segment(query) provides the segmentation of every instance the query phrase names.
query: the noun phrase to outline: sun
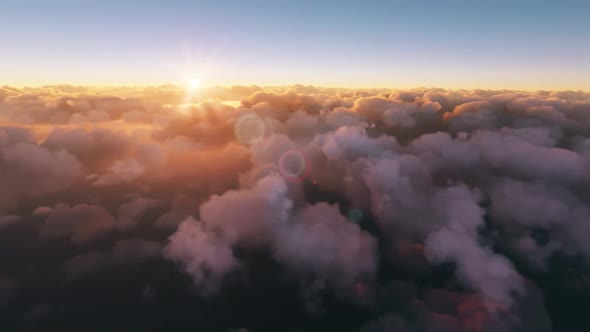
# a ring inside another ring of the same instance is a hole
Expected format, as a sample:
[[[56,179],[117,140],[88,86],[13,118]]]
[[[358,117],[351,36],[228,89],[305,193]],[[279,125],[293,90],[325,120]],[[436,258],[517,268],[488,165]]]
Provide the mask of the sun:
[[[201,81],[199,79],[195,78],[188,80],[188,86],[192,91],[199,89],[201,85]]]

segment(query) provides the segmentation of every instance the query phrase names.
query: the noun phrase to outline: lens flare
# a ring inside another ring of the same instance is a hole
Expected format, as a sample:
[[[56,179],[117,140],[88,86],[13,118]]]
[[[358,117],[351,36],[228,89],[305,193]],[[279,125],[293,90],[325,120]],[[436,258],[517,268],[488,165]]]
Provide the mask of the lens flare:
[[[293,181],[301,181],[305,179],[309,174],[311,170],[311,164],[304,154],[299,151],[295,150],[289,150],[280,157],[278,165],[280,173],[287,179]]]

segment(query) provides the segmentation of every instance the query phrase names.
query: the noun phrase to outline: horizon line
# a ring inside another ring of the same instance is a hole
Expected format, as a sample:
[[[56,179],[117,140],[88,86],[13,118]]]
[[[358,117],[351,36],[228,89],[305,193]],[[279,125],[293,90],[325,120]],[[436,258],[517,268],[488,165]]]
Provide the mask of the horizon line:
[[[291,88],[299,86],[323,89],[346,90],[360,90],[364,89],[373,90],[431,90],[438,89],[448,91],[499,91],[522,92],[539,92],[543,91],[558,92],[563,92],[568,91],[573,92],[590,93],[590,90],[580,89],[570,89],[566,88],[562,89],[544,88],[532,89],[524,88],[503,88],[479,87],[475,88],[457,87],[426,86],[400,87],[374,86],[359,86],[353,87],[337,86],[319,85],[299,83],[287,84],[261,84],[252,83],[248,84],[225,84],[203,85],[198,89],[203,90],[215,88],[248,87],[258,87],[262,89],[273,88]],[[152,84],[97,84],[93,85],[89,84],[58,83],[42,84],[29,84],[18,86],[7,83],[2,83],[0,87],[5,88],[25,89],[30,88],[43,88],[63,86],[67,86],[81,88],[138,88],[173,87],[181,89],[189,89],[181,84],[168,83]]]

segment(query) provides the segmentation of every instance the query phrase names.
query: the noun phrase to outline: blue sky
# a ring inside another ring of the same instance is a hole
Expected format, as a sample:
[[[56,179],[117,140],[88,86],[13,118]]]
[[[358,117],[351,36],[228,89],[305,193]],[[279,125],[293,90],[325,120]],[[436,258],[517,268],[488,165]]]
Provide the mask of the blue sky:
[[[33,85],[60,83],[107,85],[120,84],[179,84],[195,76],[208,84],[254,84],[267,85],[300,83],[331,86],[370,87],[396,87],[437,86],[451,88],[574,89],[590,90],[590,4],[584,1],[367,1],[149,1],[21,1],[3,0],[0,4],[0,39],[3,45],[0,55],[0,84]]]

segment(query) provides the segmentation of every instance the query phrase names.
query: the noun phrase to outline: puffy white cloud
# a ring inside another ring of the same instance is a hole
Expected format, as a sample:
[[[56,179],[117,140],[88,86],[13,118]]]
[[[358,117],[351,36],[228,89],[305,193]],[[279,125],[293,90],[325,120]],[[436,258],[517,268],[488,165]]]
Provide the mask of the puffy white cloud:
[[[448,124],[450,129],[457,131],[469,131],[479,129],[495,129],[498,125],[500,121],[501,111],[500,112],[501,106],[486,100],[479,101],[473,101],[458,105],[454,108],[453,112],[445,114],[445,119]]]
[[[233,254],[231,247],[225,240],[214,233],[207,231],[203,229],[203,224],[189,217],[180,224],[177,231],[170,238],[170,242],[164,249],[164,256],[169,259],[180,262],[185,272],[191,275],[196,286],[204,295],[208,295],[217,291],[225,275],[239,266],[239,263]]]
[[[328,159],[333,160],[346,160],[353,161],[357,158],[362,157],[378,157],[385,154],[390,153],[398,148],[398,144],[395,138],[384,135],[376,138],[372,138],[368,137],[364,128],[360,127],[341,127],[333,133],[327,135],[321,149]]]
[[[521,277],[515,270],[511,262],[506,258],[479,244],[477,230],[483,223],[484,210],[478,205],[479,198],[477,194],[462,186],[448,187],[448,189],[437,194],[435,206],[440,209],[445,225],[441,228],[431,233],[425,241],[425,254],[431,261],[438,262],[452,261],[457,264],[460,277],[465,281],[467,285],[479,291],[485,297],[506,306],[512,305],[513,295],[523,291],[523,287]]]
[[[583,159],[577,153],[561,148],[551,148],[535,145],[524,141],[513,136],[509,136],[487,131],[478,131],[471,137],[470,142],[480,150],[482,160],[487,166],[507,174],[527,179],[537,179],[545,181],[570,182],[585,179],[587,170]]]
[[[82,167],[76,158],[64,150],[53,151],[38,145],[30,141],[30,137],[24,131],[0,129],[0,162],[0,181],[3,185],[0,189],[0,211],[17,207],[22,199],[28,199],[51,193],[57,192],[67,187],[82,176]]]
[[[340,106],[335,108],[326,115],[326,122],[328,126],[332,129],[336,129],[340,127],[350,126],[354,126],[360,124],[360,117],[352,110],[345,107]]]
[[[105,128],[94,128],[90,131],[83,128],[59,128],[51,131],[43,143],[43,145],[53,150],[59,150],[64,149],[76,157],[87,169],[92,170],[110,165],[115,160],[120,159],[127,155],[132,145],[131,139],[126,133]]]
[[[106,186],[120,184],[118,183],[130,182],[140,177],[144,172],[145,167],[134,158],[128,158],[123,160],[117,161],[114,164],[110,169],[110,173],[108,173],[99,178],[94,184],[98,186]]]
[[[376,248],[376,240],[366,232],[361,230],[358,225],[351,222],[339,212],[338,206],[324,203],[304,207],[286,226],[280,228],[274,247],[274,256],[297,273],[308,273],[317,278],[324,280],[333,287],[344,286],[350,287],[357,281],[371,279],[375,276],[377,263]]]
[[[229,191],[220,196],[214,195],[200,207],[200,217],[206,228],[219,233],[231,243],[237,243],[244,246],[259,246],[268,244],[273,234],[272,233],[277,224],[285,223],[293,203],[287,197],[287,187],[285,181],[276,174],[262,179],[250,190]]]

